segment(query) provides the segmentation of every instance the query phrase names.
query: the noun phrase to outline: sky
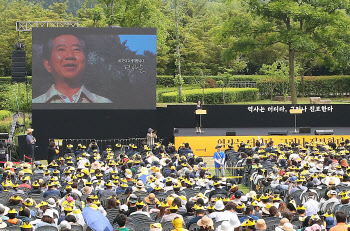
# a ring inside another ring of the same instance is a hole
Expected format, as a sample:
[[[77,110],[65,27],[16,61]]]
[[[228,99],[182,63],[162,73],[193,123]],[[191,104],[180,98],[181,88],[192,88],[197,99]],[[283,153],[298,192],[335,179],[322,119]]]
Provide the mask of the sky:
[[[122,44],[125,41],[127,41],[126,45],[130,50],[135,51],[136,51],[138,55],[143,55],[144,51],[147,50],[155,54],[156,54],[157,48],[157,36],[155,35],[119,35],[119,37]]]

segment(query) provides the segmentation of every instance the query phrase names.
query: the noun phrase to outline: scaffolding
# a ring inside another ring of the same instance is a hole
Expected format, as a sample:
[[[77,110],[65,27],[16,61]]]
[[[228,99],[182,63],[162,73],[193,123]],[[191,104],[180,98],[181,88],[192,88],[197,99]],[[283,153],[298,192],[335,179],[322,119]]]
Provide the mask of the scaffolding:
[[[44,28],[51,27],[79,27],[79,22],[77,21],[17,21],[16,24],[16,31],[20,32],[21,31],[32,31],[32,28],[35,27],[40,27]]]

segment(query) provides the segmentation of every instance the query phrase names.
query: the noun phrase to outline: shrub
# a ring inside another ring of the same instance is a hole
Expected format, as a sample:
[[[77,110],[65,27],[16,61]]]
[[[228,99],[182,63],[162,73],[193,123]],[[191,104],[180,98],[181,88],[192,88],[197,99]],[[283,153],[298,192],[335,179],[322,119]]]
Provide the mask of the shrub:
[[[257,101],[259,98],[259,90],[255,88],[226,88],[224,92],[225,98],[226,103],[240,102],[253,101]],[[219,104],[223,103],[223,97],[221,88],[215,88],[211,89],[205,89],[204,100],[206,104]],[[197,100],[202,98],[203,93],[201,89],[194,89],[192,90],[184,90],[183,93],[186,102],[197,102]],[[172,102],[176,102],[178,96],[178,92],[171,92],[162,94],[161,99],[164,102],[168,103]]]
[[[206,76],[203,78],[210,78],[216,81],[223,80],[226,85],[228,81],[257,81],[266,76],[260,75],[232,75],[234,76],[226,75],[219,75],[217,76]],[[174,80],[174,76],[157,76],[157,85],[168,86],[166,87],[171,87],[175,86]],[[201,76],[182,76],[183,80],[184,80],[184,84],[198,84],[203,77]]]
[[[178,87],[163,87],[157,86],[157,102],[162,102],[162,94],[170,92],[178,92]],[[183,90],[198,89],[200,89],[200,86],[198,85],[183,85]]]
[[[9,111],[5,110],[0,110],[0,120],[4,120],[6,118],[11,116],[13,114]]]
[[[217,83],[214,79],[210,78],[206,78],[205,83],[205,88],[215,88],[217,87]]]
[[[2,93],[3,97],[4,95],[4,99],[2,102],[2,108],[3,108],[10,111],[18,111],[18,107],[20,111],[27,112],[31,112],[32,93],[31,85],[26,87],[25,83],[15,83],[13,84],[8,85],[8,89],[7,91]],[[18,100],[18,105],[17,103]]]

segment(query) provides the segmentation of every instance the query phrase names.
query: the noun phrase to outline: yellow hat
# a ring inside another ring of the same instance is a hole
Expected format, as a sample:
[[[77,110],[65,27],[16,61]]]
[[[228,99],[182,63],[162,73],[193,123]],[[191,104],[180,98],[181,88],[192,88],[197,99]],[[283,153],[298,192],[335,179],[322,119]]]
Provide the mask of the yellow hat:
[[[207,208],[209,210],[215,210],[215,209],[214,205],[208,205]]]
[[[159,223],[154,223],[150,225],[151,230],[152,228],[156,228],[162,230],[163,230],[161,224]]]
[[[216,185],[220,185],[220,182],[216,181],[212,184],[215,186]]]
[[[305,206],[303,205],[301,206],[297,206],[297,210],[306,210]]]
[[[251,226],[255,226],[256,222],[255,224],[255,220],[252,220],[248,219],[246,220],[243,222],[242,222],[241,226],[244,227]]]
[[[242,203],[242,204],[237,205],[237,209],[241,209],[245,208],[245,204]]]
[[[96,195],[92,195],[88,198],[95,200],[99,199],[98,198],[98,196]]]
[[[22,224],[24,225],[21,226],[21,228],[33,228],[33,226],[28,222],[29,223],[26,222]]]
[[[10,209],[8,212],[8,214],[17,214],[17,211],[13,208],[14,209]]]
[[[112,186],[112,182],[110,181],[109,180],[106,184],[106,186],[111,187]]]
[[[167,203],[161,202],[161,207],[168,207],[169,205]]]
[[[136,205],[140,205],[144,206],[146,204],[142,201],[138,202],[137,201]]]
[[[25,206],[31,207],[35,204],[34,203],[33,199],[29,198],[27,198],[24,202]]]
[[[267,195],[263,195],[259,198],[263,200],[269,199],[269,196]]]
[[[43,201],[39,203],[36,207],[37,208],[44,206],[47,206],[49,204],[47,202]]]
[[[22,198],[20,196],[16,195],[13,196],[9,199],[16,200],[21,200]]]
[[[258,206],[258,202],[256,201],[254,201],[250,204],[253,206]]]
[[[169,209],[174,209],[175,210],[176,209],[177,211],[178,207],[176,204],[175,206],[171,205]]]
[[[328,214],[328,211],[327,213],[322,215],[325,217],[333,217],[333,214]]]

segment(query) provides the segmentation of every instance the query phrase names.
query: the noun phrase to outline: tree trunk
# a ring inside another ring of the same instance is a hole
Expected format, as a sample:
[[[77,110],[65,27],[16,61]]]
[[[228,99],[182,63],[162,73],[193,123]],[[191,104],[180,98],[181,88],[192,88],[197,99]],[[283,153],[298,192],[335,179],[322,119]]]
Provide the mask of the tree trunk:
[[[304,84],[304,72],[302,72],[301,77],[301,90],[302,92],[301,93],[303,99],[305,97]]]
[[[295,51],[292,47],[291,49],[291,45],[289,45],[289,83],[290,87],[291,95],[292,104],[297,104],[297,96],[295,82],[294,73],[295,69],[294,71],[295,54]]]
[[[182,100],[182,86],[181,79],[182,81],[181,70],[181,63],[180,56],[181,56],[180,52],[179,35],[179,21],[177,5],[177,0],[175,0],[175,17],[176,35],[176,60],[178,76],[179,86],[178,85],[179,97],[179,101],[181,104]]]
[[[115,15],[114,14],[114,0],[112,0],[111,5],[111,16]]]

